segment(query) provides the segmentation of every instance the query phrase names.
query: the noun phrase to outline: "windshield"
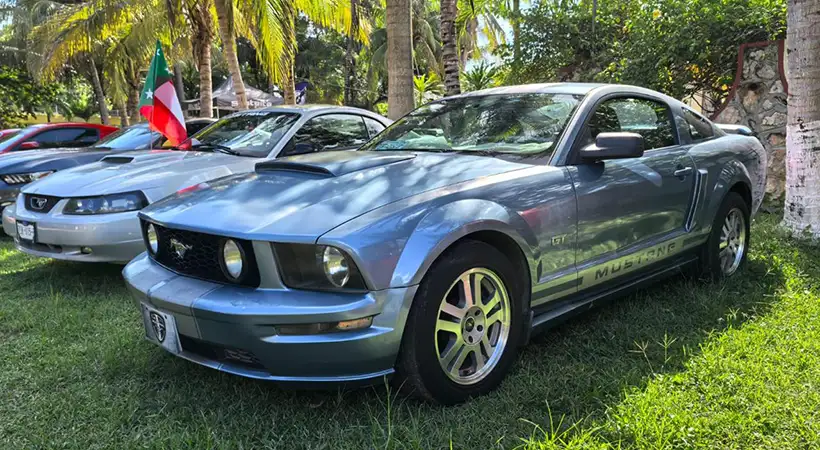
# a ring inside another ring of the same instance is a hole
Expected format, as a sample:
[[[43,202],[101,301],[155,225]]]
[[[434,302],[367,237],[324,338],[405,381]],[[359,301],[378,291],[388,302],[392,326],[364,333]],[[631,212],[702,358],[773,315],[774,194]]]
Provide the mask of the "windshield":
[[[468,96],[442,100],[420,107],[395,123],[361,149],[367,151],[393,151],[397,150],[531,155],[551,153],[566,124],[582,97],[568,94],[519,94],[507,95]]]
[[[150,148],[153,145],[157,145],[158,141],[161,136],[158,132],[151,132],[146,124],[138,124],[118,131],[111,134],[92,147],[98,149],[103,148],[117,150],[141,150]]]
[[[1,136],[0,137],[0,142],[6,141],[7,140],[19,134],[19,131],[11,131]]]
[[[283,136],[299,118],[300,114],[264,111],[258,111],[229,116],[216,122],[195,135],[191,140],[191,150],[206,150],[225,151],[243,156],[260,157],[267,157],[277,143],[281,140]]]

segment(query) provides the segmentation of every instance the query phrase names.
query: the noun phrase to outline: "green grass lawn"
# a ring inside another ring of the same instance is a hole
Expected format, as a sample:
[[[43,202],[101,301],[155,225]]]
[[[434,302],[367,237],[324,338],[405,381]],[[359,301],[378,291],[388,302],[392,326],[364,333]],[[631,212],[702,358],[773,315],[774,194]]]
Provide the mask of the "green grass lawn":
[[[0,448],[326,448],[460,448],[481,449],[522,446],[536,448],[819,448],[820,438],[820,250],[797,245],[775,231],[776,218],[763,215],[753,227],[753,250],[745,273],[726,283],[714,284],[675,278],[575,319],[537,338],[528,346],[502,387],[492,394],[457,407],[441,408],[391,394],[384,386],[354,391],[296,391],[224,374],[176,358],[143,340],[139,313],[126,292],[117,266],[60,263],[28,258],[13,250],[10,239],[0,240]]]

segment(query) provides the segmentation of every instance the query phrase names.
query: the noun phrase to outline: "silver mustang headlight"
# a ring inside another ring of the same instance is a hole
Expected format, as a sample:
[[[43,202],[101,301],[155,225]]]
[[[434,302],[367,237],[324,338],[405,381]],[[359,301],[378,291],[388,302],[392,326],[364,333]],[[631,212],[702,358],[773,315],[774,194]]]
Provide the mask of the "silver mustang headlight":
[[[351,257],[342,250],[331,246],[303,244],[273,244],[276,255],[280,273],[286,286],[297,289],[344,291],[365,291],[366,287],[362,276]]]
[[[240,246],[234,241],[230,239],[226,239],[222,245],[222,262],[221,266],[226,277],[232,281],[236,281],[241,278],[245,265],[245,257],[244,252]]]
[[[54,173],[54,171],[43,171],[41,172],[37,172],[17,174],[12,174],[2,175],[2,180],[8,185],[16,185],[27,184]]]
[[[157,253],[159,244],[158,234],[157,233],[156,228],[153,224],[149,224],[146,229],[146,233],[148,248],[151,254],[154,255]]]
[[[141,210],[148,205],[147,199],[142,192],[136,191],[124,193],[93,197],[75,198],[70,198],[63,210],[63,214],[72,215],[87,215],[116,213]]]

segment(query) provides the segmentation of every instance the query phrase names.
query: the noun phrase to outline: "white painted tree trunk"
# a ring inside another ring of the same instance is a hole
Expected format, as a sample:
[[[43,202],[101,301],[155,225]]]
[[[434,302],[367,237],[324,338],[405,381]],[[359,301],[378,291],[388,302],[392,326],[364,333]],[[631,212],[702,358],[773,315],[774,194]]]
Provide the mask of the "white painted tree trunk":
[[[788,104],[786,173],[786,198],[783,225],[795,235],[807,235],[820,239],[820,0],[790,0],[788,6],[787,40],[789,97]]]

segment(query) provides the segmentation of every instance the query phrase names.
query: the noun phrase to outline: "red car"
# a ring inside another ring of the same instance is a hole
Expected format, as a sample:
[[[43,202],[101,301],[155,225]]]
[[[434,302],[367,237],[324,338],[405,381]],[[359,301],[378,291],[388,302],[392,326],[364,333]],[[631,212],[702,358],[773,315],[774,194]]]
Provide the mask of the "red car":
[[[12,128],[10,129],[6,129],[0,130],[0,142],[7,140],[13,137],[17,134],[19,133],[20,129],[18,128]]]
[[[49,123],[32,125],[21,130],[12,138],[0,142],[0,155],[10,152],[25,150],[67,147],[88,147],[119,128],[111,126],[85,123]]]

